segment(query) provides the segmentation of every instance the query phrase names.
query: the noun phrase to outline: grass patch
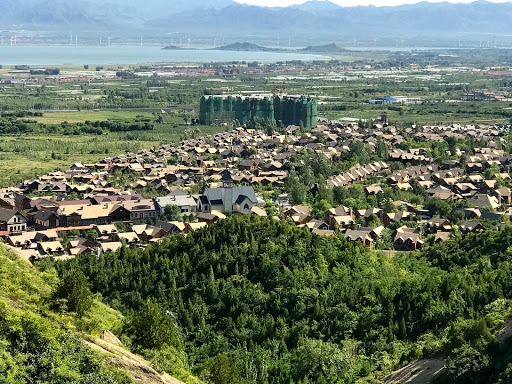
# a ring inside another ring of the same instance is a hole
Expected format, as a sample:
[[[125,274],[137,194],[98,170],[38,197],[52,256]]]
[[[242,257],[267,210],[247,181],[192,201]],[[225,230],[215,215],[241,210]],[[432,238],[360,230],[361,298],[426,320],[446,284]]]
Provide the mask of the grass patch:
[[[129,121],[134,119],[138,116],[152,117],[151,113],[131,111],[71,111],[69,112],[47,112],[41,117],[34,117],[30,119],[39,123],[48,124],[60,124],[65,121],[72,123],[78,123],[88,121],[96,122],[97,121],[120,120]]]

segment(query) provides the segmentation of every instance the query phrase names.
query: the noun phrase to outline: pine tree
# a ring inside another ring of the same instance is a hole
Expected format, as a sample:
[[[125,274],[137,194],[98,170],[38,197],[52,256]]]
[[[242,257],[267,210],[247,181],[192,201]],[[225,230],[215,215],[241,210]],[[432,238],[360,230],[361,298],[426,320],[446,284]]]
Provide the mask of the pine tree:
[[[407,332],[405,320],[403,316],[402,316],[399,322],[399,325],[398,336],[400,340],[406,340],[407,338]]]

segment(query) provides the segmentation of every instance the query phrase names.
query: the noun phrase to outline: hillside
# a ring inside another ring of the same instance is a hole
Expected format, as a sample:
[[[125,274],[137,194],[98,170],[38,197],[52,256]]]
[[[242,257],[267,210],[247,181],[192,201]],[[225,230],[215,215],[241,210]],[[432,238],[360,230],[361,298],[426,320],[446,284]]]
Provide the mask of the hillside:
[[[56,294],[65,283],[56,276],[55,271],[50,269],[42,273],[15,255],[9,252],[0,244],[0,356],[0,382],[17,384],[38,382],[53,383],[88,383],[129,384],[137,382],[160,384],[177,384],[179,381],[167,375],[158,373],[151,367],[152,364],[132,354],[123,347],[110,344],[118,338],[103,330],[119,328],[123,321],[122,316],[93,297],[81,292],[74,296],[89,304],[82,315],[79,303],[73,313],[70,309],[76,304],[70,295],[67,300],[61,297],[57,298]],[[103,337],[109,334],[111,339]],[[74,294],[80,291],[73,290]]]
[[[318,46],[309,46],[301,50],[302,52],[315,53],[340,53],[348,51],[334,43]]]
[[[187,236],[178,235],[163,243],[140,251],[123,248],[119,253],[94,257],[85,256],[57,265],[60,272],[77,266],[91,278],[91,287],[124,312],[139,310],[150,297],[175,316],[184,334],[185,350],[193,363],[192,370],[202,377],[229,377],[228,381],[212,381],[216,383],[337,383],[372,382],[420,357],[447,356],[446,383],[465,384],[470,376],[474,383],[503,383],[511,377],[510,341],[497,345],[495,335],[512,312],[509,247],[512,243],[512,227],[445,241],[442,245],[429,248],[423,253],[399,253],[392,259],[374,252],[361,245],[336,238],[322,237],[273,219],[235,216]]]
[[[215,50],[236,51],[241,51],[260,52],[264,52],[275,51],[274,49],[265,47],[247,42],[238,42],[232,44],[215,48],[214,47]]]

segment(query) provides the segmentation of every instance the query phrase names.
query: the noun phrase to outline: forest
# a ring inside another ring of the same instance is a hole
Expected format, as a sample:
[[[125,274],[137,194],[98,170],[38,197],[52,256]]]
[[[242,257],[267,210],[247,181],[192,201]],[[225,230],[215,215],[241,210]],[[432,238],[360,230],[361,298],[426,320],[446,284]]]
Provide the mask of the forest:
[[[155,333],[144,336],[151,351],[146,351],[135,331],[139,322],[135,321],[123,331],[124,340],[149,358],[169,354],[170,349],[182,359],[182,366],[189,366],[198,377],[209,383],[378,383],[385,374],[420,357],[441,356],[447,360],[446,374],[439,383],[506,383],[512,381],[512,356],[508,340],[498,344],[495,335],[512,311],[512,226],[464,236],[457,234],[440,245],[428,247],[420,253],[406,253],[390,258],[356,243],[348,243],[342,238],[322,237],[280,221],[252,216],[231,216],[213,226],[185,236],[177,234],[159,245],[152,245],[143,250],[121,249],[118,253],[95,256],[82,255],[71,261],[58,262],[47,260],[38,265],[41,270],[50,271],[56,268],[60,275],[77,268],[87,276],[92,293],[100,293],[108,304],[133,319],[158,310],[168,315],[168,320],[145,322],[155,324]],[[161,339],[166,328],[172,337]],[[173,365],[167,363],[167,367],[172,374]]]

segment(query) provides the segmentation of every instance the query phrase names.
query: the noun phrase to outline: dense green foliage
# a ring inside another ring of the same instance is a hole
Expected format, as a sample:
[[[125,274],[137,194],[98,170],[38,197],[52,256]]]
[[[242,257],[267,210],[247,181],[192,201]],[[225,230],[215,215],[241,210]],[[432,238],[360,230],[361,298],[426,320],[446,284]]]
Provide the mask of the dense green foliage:
[[[126,320],[124,332],[130,335],[132,341],[131,346],[136,349],[159,349],[166,345],[178,344],[175,340],[174,324],[171,318],[163,312],[158,304],[148,299],[139,311],[135,312]]]
[[[91,309],[93,302],[93,296],[89,288],[87,279],[81,270],[73,269],[65,273],[55,292],[54,297],[55,301],[60,303],[63,299],[66,310],[76,313],[79,318],[81,318]]]
[[[320,237],[282,222],[264,218],[234,216],[185,237],[179,235],[158,246],[152,246],[140,251],[124,248],[117,254],[86,256],[58,265],[59,270],[66,270],[71,264],[80,267],[89,278],[93,292],[101,292],[113,306],[126,311],[142,309],[150,296],[176,317],[185,335],[185,347],[194,368],[199,374],[215,383],[227,382],[213,377],[227,377],[249,383],[279,383],[302,382],[352,383],[362,378],[369,382],[405,362],[423,355],[454,351],[452,366],[459,367],[475,349],[482,357],[480,366],[471,374],[473,378],[486,366],[485,374],[498,374],[507,364],[496,365],[491,351],[498,351],[490,332],[510,310],[510,294],[512,286],[508,246],[512,245],[512,228],[467,237],[460,251],[452,256],[449,249],[458,247],[458,239],[450,240],[421,254],[403,254],[391,259],[375,253],[359,244],[347,243],[343,239]],[[223,363],[228,358],[229,371],[212,370],[213,362]],[[467,247],[485,243],[475,253],[467,252]],[[463,383],[464,378],[451,377],[452,383]],[[498,250],[492,246],[495,240],[502,244]],[[488,256],[495,252],[501,256]]]
[[[57,134],[70,135],[93,134],[100,135],[109,132],[149,131],[153,130],[154,126],[151,119],[142,116],[129,123],[121,121],[107,121],[97,122],[86,121],[82,123],[73,123],[63,122],[57,125],[38,123],[34,120],[24,119],[20,120],[15,117],[3,117],[0,121],[0,134],[6,134],[10,135],[17,134]]]

